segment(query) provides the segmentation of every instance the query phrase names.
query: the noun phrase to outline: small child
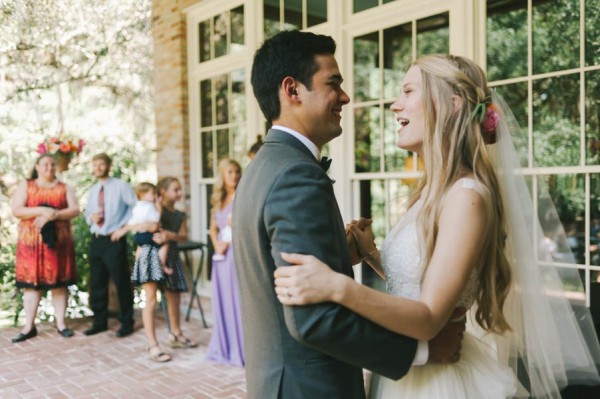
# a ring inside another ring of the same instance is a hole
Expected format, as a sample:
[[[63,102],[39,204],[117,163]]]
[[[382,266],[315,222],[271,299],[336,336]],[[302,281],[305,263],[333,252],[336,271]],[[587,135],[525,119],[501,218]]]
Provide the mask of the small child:
[[[154,223],[158,224],[160,220],[160,210],[157,201],[157,192],[156,188],[152,183],[144,182],[137,185],[135,188],[136,195],[138,199],[132,211],[132,215],[127,225],[135,225],[149,223]],[[140,255],[141,247],[145,245],[149,245],[158,248],[158,256],[163,272],[167,275],[171,275],[174,271],[167,266],[168,242],[160,245],[153,241],[152,238],[154,231],[136,231],[134,238],[138,246],[136,250],[135,259],[138,260]]]

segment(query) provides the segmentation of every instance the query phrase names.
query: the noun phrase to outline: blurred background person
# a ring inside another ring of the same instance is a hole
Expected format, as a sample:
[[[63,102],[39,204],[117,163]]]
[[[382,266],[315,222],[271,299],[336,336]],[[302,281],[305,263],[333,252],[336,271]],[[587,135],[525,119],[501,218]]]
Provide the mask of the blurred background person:
[[[160,205],[157,201],[158,199],[156,187],[151,183],[147,182],[143,182],[136,185],[135,190],[138,200],[132,211],[132,217],[128,222],[129,230],[135,230],[134,239],[137,245],[135,256],[135,263],[139,261],[142,249],[146,245],[157,249],[153,251],[149,248],[145,247],[145,255],[154,258],[147,262],[155,266],[157,258],[163,273],[156,273],[158,277],[164,274],[172,274],[172,270],[167,266],[166,261],[168,250],[168,244],[158,245],[152,239],[153,233],[158,231],[160,218]],[[132,229],[135,225],[140,225],[139,230]],[[156,272],[153,267],[153,272]]]
[[[207,360],[238,366],[244,366],[243,333],[242,334],[241,314],[238,283],[231,243],[231,218],[235,193],[239,181],[241,177],[241,167],[236,161],[228,159],[222,159],[218,165],[216,181],[211,199],[211,220],[209,232],[215,253],[213,257],[211,278],[212,290],[211,300],[213,317],[213,330],[207,350]]]
[[[182,187],[180,181],[174,177],[164,177],[156,184],[161,209],[160,230],[153,235],[153,240],[160,245],[168,243],[168,250],[166,262],[168,268],[172,270],[171,274],[166,275],[161,285],[165,290],[170,325],[169,344],[172,348],[194,348],[199,344],[195,341],[190,339],[183,334],[180,325],[180,311],[181,293],[188,291],[182,262],[180,257],[177,243],[186,241],[188,237],[188,232],[185,213],[175,208],[175,204],[182,199]],[[148,327],[145,323],[145,328],[151,344],[152,340],[150,333],[153,333],[154,326]],[[152,310],[157,302],[152,303],[147,302],[146,307],[152,306]],[[151,350],[151,356],[155,355],[157,350]],[[140,260],[144,259],[143,255]]]
[[[133,305],[133,290],[130,279],[127,240],[125,236],[126,230],[122,228],[130,218],[132,209],[136,202],[136,197],[133,189],[130,184],[118,178],[109,176],[113,160],[105,153],[98,153],[92,159],[92,172],[97,181],[90,189],[86,212],[86,220],[92,234],[89,256],[90,270],[90,297],[89,302],[94,315],[92,326],[84,331],[84,335],[94,335],[108,330],[109,278],[113,281],[116,288],[119,305],[119,319],[121,326],[116,333],[116,337],[125,337],[134,332]]]
[[[47,154],[38,157],[33,170],[30,179],[21,182],[12,197],[12,209],[14,216],[20,219],[15,267],[16,287],[24,289],[23,302],[25,313],[25,323],[20,333],[12,339],[13,344],[37,336],[37,329],[35,323],[36,314],[43,290],[51,290],[56,326],[60,335],[67,338],[73,336],[73,331],[67,327],[65,318],[68,294],[67,286],[77,283],[77,272],[71,220],[79,214],[79,206],[73,188],[56,179],[56,162],[53,155]]]
[[[260,148],[263,144],[262,136],[261,135],[257,135],[257,140],[254,144],[253,143],[249,149],[247,154],[250,159],[251,160],[252,160]]]

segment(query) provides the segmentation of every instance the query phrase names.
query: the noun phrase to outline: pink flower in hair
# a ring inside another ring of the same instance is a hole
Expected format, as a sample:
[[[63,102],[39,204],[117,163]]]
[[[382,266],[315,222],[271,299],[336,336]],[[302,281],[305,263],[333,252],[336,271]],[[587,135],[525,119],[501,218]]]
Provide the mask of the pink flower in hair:
[[[481,129],[484,136],[484,141],[488,144],[492,144],[496,142],[496,127],[498,126],[500,119],[500,115],[497,110],[494,104],[488,104],[484,117],[481,123]]]

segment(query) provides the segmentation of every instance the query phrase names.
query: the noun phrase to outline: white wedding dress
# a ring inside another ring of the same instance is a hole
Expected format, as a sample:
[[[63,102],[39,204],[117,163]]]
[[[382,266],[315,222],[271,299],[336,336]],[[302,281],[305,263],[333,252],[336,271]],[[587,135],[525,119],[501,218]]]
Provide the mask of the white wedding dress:
[[[370,386],[369,399],[459,399],[463,398],[484,399],[506,398],[514,395],[517,389],[516,377],[510,367],[501,365],[495,356],[495,349],[487,345],[472,333],[469,323],[462,343],[461,358],[458,363],[448,365],[432,364],[412,367],[406,376],[396,381],[374,374]],[[419,199],[388,235],[382,247],[381,254],[382,265],[386,276],[387,292],[392,295],[418,300],[420,296],[420,287],[424,266],[421,261],[423,257],[423,248],[416,222],[416,218],[422,207],[422,203]],[[474,270],[460,299],[458,306],[470,308],[476,300],[477,287],[476,270]],[[474,179],[464,178],[456,183],[453,189],[472,189],[482,193]]]

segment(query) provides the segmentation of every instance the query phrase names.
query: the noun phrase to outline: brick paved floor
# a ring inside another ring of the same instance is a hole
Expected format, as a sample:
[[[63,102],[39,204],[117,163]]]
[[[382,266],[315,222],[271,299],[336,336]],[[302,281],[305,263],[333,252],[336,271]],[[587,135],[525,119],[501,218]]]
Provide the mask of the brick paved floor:
[[[19,328],[0,328],[0,399],[25,398],[182,398],[229,398],[234,399],[246,398],[244,369],[211,363],[205,360],[205,353],[211,330],[203,328],[201,321],[193,318],[188,322],[182,321],[182,327],[186,335],[200,342],[199,348],[189,349],[170,349],[167,344],[167,331],[161,314],[157,311],[157,334],[164,350],[174,358],[168,363],[155,363],[150,360],[146,351],[146,338],[141,325],[141,313],[136,309],[136,332],[126,338],[116,338],[115,333],[119,326],[118,320],[110,319],[109,326],[110,331],[88,337],[82,333],[91,324],[89,319],[70,320],[69,326],[75,330],[75,336],[68,339],[61,337],[52,324],[38,324],[38,337],[14,345],[10,339],[19,333]]]
[[[0,399],[37,398],[125,398],[151,398],[246,399],[244,369],[211,363],[205,360],[205,353],[211,330],[203,328],[201,320],[193,318],[188,322],[182,321],[183,331],[189,336],[200,342],[199,348],[190,349],[169,349],[167,343],[167,332],[162,314],[157,310],[157,334],[164,350],[172,355],[173,360],[163,364],[152,362],[145,351],[146,339],[141,324],[141,313],[136,309],[136,333],[124,338],[116,338],[115,333],[120,324],[114,319],[110,319],[109,331],[90,337],[83,335],[83,331],[91,324],[89,319],[70,320],[69,324],[75,331],[75,337],[66,339],[59,336],[53,325],[47,323],[39,324],[37,337],[18,344],[11,344],[11,338],[19,333],[19,328],[0,328]],[[563,398],[568,399],[600,398],[600,387],[570,387],[563,392]]]

